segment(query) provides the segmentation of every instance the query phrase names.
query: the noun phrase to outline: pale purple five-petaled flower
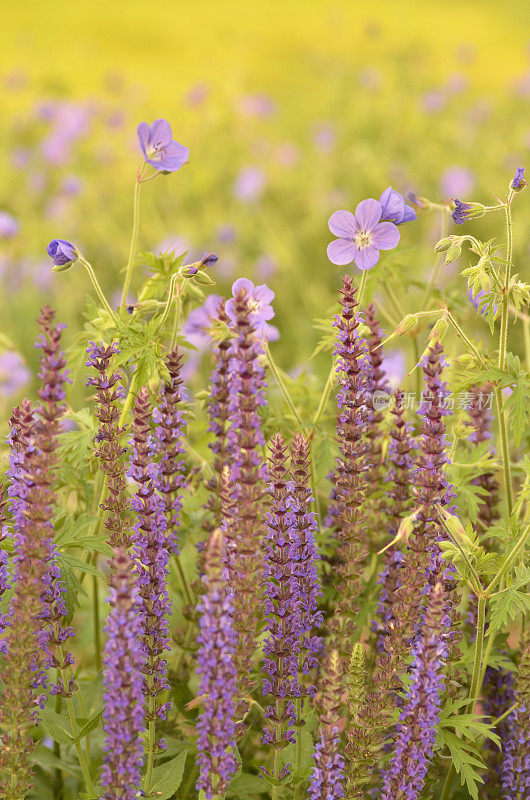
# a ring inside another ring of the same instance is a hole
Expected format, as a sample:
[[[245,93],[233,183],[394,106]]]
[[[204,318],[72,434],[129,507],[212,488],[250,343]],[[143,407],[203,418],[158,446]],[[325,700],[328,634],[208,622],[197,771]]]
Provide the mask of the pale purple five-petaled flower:
[[[153,166],[158,172],[177,172],[189,159],[189,149],[183,145],[172,139],[172,130],[166,119],[157,119],[150,126],[145,122],[140,123],[137,130],[140,146],[146,162]]]
[[[247,296],[250,312],[250,319],[255,330],[261,338],[267,341],[276,341],[279,337],[279,333],[276,327],[267,323],[276,315],[271,304],[274,299],[275,294],[266,284],[256,285],[250,280],[245,278],[239,278],[233,283],[232,288],[233,297],[235,298],[238,293],[244,290]],[[234,299],[230,298],[226,304],[226,313],[232,322],[236,322],[237,318],[235,311]]]
[[[359,203],[356,208],[355,215],[346,210],[338,210],[330,217],[329,226],[332,233],[338,237],[335,241],[331,242],[327,249],[328,257],[332,263],[339,265],[345,265],[355,261],[356,266],[362,270],[370,269],[378,262],[381,250],[389,250],[394,248],[400,240],[400,233],[395,223],[387,220],[382,221],[383,211],[383,205],[374,199],[370,198]]]
[[[53,239],[47,247],[47,253],[52,259],[55,266],[63,266],[77,260],[78,254],[73,244],[67,240],[59,239]]]

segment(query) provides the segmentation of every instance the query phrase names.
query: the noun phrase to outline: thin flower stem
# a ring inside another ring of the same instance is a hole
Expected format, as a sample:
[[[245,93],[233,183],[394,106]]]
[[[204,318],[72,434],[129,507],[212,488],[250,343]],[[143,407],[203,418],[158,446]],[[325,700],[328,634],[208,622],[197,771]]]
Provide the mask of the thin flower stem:
[[[177,290],[176,297],[176,304],[174,321],[170,345],[170,352],[175,348],[177,341],[180,322],[181,308],[181,299],[182,291],[180,285]]]
[[[100,621],[99,596],[98,576],[93,574],[93,613],[94,635],[95,661],[96,669],[99,673],[102,665],[101,652]],[[93,562],[95,562],[97,558],[97,553],[94,553]]]
[[[265,353],[268,363],[285,400],[295,418],[300,426],[304,426],[294,404],[279,370],[272,356],[268,343],[265,343],[264,348]]]
[[[88,261],[80,254],[79,254],[78,258],[87,271],[101,303],[117,327],[120,327],[120,321],[110,306],[96,277],[94,270]]]
[[[444,252],[438,252],[436,256],[432,273],[423,297],[420,310],[423,310],[429,302],[432,292],[437,280],[439,272],[444,256]],[[440,239],[447,237],[449,214],[449,209],[445,206],[443,206],[441,212],[441,228]]]
[[[169,288],[169,292],[167,301],[155,335],[155,340],[156,340],[165,323],[170,312],[171,306],[173,302],[175,290],[176,283],[178,278],[178,273],[175,273],[171,278]],[[172,342],[171,351],[175,345]],[[178,293],[180,297],[180,292],[178,292]]]
[[[133,264],[136,252],[139,223],[140,188],[147,163],[144,162],[138,173],[135,184],[133,208],[133,227],[129,254],[121,300],[121,306],[126,305],[127,296],[130,286],[132,276]]]
[[[490,595],[491,591],[504,576],[507,572],[523,548],[530,533],[530,524],[526,529],[517,543],[506,557],[503,563],[485,591],[486,595]]]
[[[192,608],[195,606],[195,597],[191,586],[188,580],[184,569],[183,569],[179,554],[175,552],[175,567],[181,590],[181,592],[187,604]]]
[[[80,739],[78,737],[78,732],[73,701],[71,697],[66,697],[66,703],[70,722],[72,738],[73,738],[79,764],[81,768],[85,784],[86,789],[91,798],[96,797],[95,791],[86,759],[82,748]],[[70,678],[66,670],[61,670],[62,680],[69,682]]]
[[[155,730],[156,724],[154,719],[150,719],[148,725],[147,761],[144,782],[144,792],[147,797],[150,793],[154,763],[154,759],[156,738],[156,732]],[[156,698],[150,695],[148,701],[148,707],[150,716],[155,716]]]

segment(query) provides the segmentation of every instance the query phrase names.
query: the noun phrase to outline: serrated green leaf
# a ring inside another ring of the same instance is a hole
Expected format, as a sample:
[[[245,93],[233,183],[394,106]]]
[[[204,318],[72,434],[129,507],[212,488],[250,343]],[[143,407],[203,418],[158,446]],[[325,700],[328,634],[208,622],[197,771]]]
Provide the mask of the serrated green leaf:
[[[40,713],[40,720],[46,730],[52,739],[60,744],[71,745],[74,741],[71,733],[70,720],[63,716],[48,708],[43,708]]]
[[[187,751],[184,751],[173,759],[158,766],[153,769],[152,777],[152,781],[148,797],[154,800],[169,800],[178,789],[182,781],[187,754]]]

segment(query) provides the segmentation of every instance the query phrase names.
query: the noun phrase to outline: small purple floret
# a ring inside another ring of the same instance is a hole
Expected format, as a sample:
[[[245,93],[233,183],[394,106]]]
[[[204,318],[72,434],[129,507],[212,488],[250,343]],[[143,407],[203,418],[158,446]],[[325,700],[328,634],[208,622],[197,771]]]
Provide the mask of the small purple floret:
[[[55,266],[63,266],[71,263],[77,259],[78,254],[73,244],[67,240],[59,239],[53,239],[47,247],[47,253],[52,259]]]

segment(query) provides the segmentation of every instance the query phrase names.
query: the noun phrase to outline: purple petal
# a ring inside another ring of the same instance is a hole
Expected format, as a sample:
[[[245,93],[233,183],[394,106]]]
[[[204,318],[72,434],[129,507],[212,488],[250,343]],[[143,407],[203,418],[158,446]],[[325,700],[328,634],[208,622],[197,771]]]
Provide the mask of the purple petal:
[[[147,158],[147,154],[146,149],[148,145],[149,141],[149,125],[145,122],[141,122],[138,126],[137,130],[140,147],[145,158]]]
[[[267,305],[271,303],[274,299],[276,294],[265,284],[255,286],[254,297],[263,305]]]
[[[158,147],[167,145],[171,142],[172,136],[171,128],[168,121],[164,119],[157,119],[150,125],[149,137],[150,143]]]
[[[340,238],[352,238],[358,230],[358,225],[354,216],[350,211],[344,210],[340,210],[333,213],[329,220],[329,229],[334,235]]]
[[[356,257],[356,255],[359,251],[355,244],[349,239],[339,238],[330,243],[327,248],[327,254],[330,261],[337,265],[345,265],[351,263]]]
[[[371,268],[379,261],[379,250],[375,247],[371,246],[357,251],[355,258],[355,263],[358,268],[362,270],[366,270]]]
[[[359,203],[356,208],[355,217],[358,224],[358,228],[364,231],[372,231],[379,222],[382,214],[382,208],[379,202],[374,199],[370,198]]]
[[[403,217],[402,222],[406,222],[413,221],[417,219],[417,215],[414,209],[409,205],[405,205],[404,209],[404,213]]]
[[[400,239],[400,233],[396,225],[391,222],[386,221],[378,224],[372,232],[372,238],[374,246],[381,250],[389,250],[394,248],[398,243]]]
[[[235,297],[236,294],[243,290],[250,296],[254,290],[254,284],[251,280],[244,278],[239,278],[233,283],[232,288],[232,295]]]
[[[404,211],[405,206],[404,199],[400,193],[390,187],[388,187],[381,195],[379,201],[382,207],[382,213],[381,220],[391,221],[395,223],[399,223],[403,221]]]

